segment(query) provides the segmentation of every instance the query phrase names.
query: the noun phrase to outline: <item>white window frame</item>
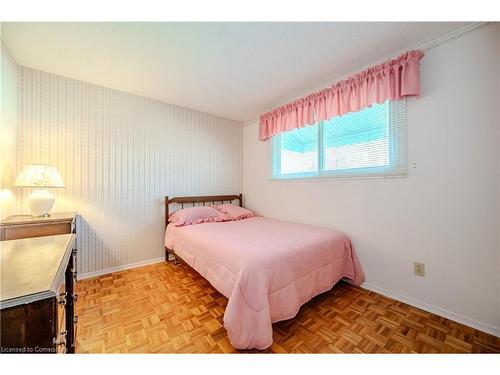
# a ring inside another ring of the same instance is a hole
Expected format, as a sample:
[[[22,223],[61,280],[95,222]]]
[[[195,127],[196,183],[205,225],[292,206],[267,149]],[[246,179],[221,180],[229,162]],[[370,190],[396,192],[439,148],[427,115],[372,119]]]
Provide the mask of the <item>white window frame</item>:
[[[281,162],[281,134],[275,135],[272,139],[272,152],[271,159],[272,163],[271,180],[278,181],[340,179],[388,178],[407,177],[407,152],[406,106],[406,99],[395,101],[390,101],[390,135],[389,139],[390,145],[390,164],[387,168],[381,167],[356,168],[340,170],[324,170],[323,139],[323,121],[318,124],[318,172],[308,172],[284,174],[280,174]],[[397,135],[399,138],[397,143],[394,139]],[[398,155],[397,159],[393,155]]]

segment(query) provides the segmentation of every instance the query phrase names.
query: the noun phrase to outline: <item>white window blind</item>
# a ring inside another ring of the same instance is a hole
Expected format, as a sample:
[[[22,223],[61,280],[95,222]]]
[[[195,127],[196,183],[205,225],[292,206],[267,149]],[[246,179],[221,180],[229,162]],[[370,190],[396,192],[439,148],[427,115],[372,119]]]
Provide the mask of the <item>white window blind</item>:
[[[273,177],[280,179],[376,176],[401,176],[406,174],[406,103],[404,99],[399,101],[387,101],[383,104],[374,105],[361,111],[333,118],[315,125],[279,134],[273,138]]]

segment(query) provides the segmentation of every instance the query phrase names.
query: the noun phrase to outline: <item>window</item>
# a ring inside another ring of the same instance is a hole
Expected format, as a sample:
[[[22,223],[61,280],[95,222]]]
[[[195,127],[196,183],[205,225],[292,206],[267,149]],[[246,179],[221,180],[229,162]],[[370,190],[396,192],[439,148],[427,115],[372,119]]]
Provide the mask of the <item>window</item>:
[[[279,134],[273,138],[273,178],[280,179],[380,176],[400,176],[406,174],[406,103],[404,99],[399,101],[387,101],[383,104],[377,104],[358,112],[336,117],[318,124]]]

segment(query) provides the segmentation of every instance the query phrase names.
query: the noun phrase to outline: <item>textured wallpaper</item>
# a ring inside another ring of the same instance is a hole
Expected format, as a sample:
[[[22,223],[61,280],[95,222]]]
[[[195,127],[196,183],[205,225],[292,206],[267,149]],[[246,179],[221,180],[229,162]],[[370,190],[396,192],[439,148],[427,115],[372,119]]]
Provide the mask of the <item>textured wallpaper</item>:
[[[57,166],[66,184],[66,189],[52,189],[57,198],[53,211],[77,211],[81,216],[79,222],[79,274],[105,270],[164,257],[164,211],[163,196],[239,193],[241,188],[241,126],[238,122],[86,83],[22,67],[19,67],[17,170],[28,163],[49,163]],[[28,188],[18,194],[23,212],[29,213],[25,199],[30,192]]]

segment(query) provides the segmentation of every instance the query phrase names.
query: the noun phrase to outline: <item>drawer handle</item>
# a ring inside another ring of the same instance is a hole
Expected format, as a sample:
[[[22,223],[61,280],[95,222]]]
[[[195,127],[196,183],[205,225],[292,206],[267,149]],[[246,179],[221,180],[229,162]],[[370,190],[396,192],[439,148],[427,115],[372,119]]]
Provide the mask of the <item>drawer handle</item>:
[[[68,292],[63,292],[65,293],[61,293],[58,298],[58,303],[64,306],[66,305],[67,293]]]
[[[74,272],[77,273],[78,271],[77,253],[78,252],[76,247],[73,250],[73,264]],[[76,244],[74,245],[76,246]]]
[[[78,301],[78,298],[79,296],[76,292],[74,295],[73,293],[73,298],[74,302]]]
[[[75,316],[74,319],[74,325],[77,325],[79,320],[79,316]]]
[[[57,346],[59,346],[66,345],[66,341],[67,331],[61,331],[57,338],[54,338],[53,340],[53,344]]]

